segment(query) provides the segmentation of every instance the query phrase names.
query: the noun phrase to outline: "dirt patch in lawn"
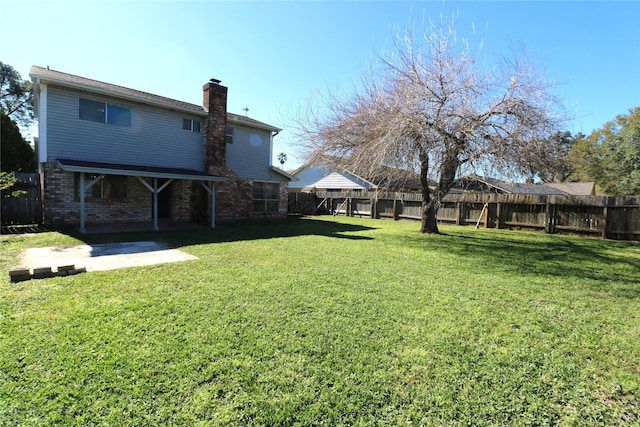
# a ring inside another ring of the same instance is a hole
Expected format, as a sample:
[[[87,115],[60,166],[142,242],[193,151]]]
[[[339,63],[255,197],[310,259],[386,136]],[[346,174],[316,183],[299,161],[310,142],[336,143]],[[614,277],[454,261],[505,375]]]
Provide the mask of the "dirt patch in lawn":
[[[132,242],[75,246],[73,247],[58,247],[30,248],[23,250],[20,256],[20,267],[32,269],[44,267],[51,267],[53,271],[62,266],[75,265],[75,268],[86,268],[86,271],[97,271],[174,262],[193,260],[198,258],[178,249],[172,248],[161,242],[149,241]]]

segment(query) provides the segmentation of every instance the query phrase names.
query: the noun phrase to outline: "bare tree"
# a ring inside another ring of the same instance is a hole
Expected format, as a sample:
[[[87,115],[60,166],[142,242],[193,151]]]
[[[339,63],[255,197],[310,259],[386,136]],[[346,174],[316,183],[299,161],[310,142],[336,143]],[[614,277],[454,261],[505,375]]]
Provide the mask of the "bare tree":
[[[537,150],[540,142],[557,130],[558,121],[555,113],[560,103],[550,93],[551,86],[541,78],[521,49],[484,72],[475,61],[468,43],[457,43],[453,26],[429,25],[421,38],[410,32],[398,38],[392,55],[380,58],[380,71],[363,77],[362,84],[355,94],[345,100],[332,96],[324,101],[322,116],[314,110],[298,123],[310,162],[321,157],[333,159],[334,166],[355,169],[366,175],[366,171],[379,171],[381,166],[413,170],[420,173],[423,200],[421,232],[438,233],[436,214],[443,198],[452,188],[462,167],[491,167],[501,171],[520,171],[531,150]]]

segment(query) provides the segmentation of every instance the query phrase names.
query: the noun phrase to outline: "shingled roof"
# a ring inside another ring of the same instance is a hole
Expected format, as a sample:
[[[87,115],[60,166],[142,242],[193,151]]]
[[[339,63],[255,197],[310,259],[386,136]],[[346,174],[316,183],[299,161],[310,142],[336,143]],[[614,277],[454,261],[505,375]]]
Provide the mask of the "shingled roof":
[[[44,83],[55,84],[80,90],[88,91],[114,97],[158,106],[185,112],[201,116],[205,116],[209,113],[202,106],[142,91],[100,81],[45,68],[33,65],[31,68],[30,75],[35,84]],[[259,128],[275,132],[281,131],[281,129],[248,117],[231,113],[227,113],[227,121],[234,123],[240,123]]]
[[[62,72],[36,66],[32,66],[30,72],[30,76],[36,83],[43,82],[60,85],[77,89],[84,90],[134,101],[152,104],[180,110],[184,110],[206,116],[206,112],[202,106],[181,101],[166,97],[113,84],[103,82]]]
[[[455,188],[456,192],[463,191],[475,191],[514,194],[543,195],[592,195],[594,190],[594,183],[591,182],[583,183],[515,183],[502,181],[494,178],[471,175],[459,180],[458,184]]]

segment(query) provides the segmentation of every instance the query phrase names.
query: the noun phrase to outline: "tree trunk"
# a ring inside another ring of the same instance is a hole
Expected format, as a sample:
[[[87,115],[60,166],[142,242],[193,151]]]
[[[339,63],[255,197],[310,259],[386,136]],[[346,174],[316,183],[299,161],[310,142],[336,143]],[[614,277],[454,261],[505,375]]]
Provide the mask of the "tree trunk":
[[[431,197],[428,182],[429,159],[427,153],[421,153],[420,157],[421,167],[421,173],[420,171],[422,199],[423,197],[421,216],[421,233],[438,234],[439,232],[436,218],[438,206],[435,199],[434,201]]]
[[[432,198],[429,202],[423,202],[422,206],[421,227],[421,232],[424,233],[435,234],[439,234],[439,230],[437,224],[437,216],[438,206]]]

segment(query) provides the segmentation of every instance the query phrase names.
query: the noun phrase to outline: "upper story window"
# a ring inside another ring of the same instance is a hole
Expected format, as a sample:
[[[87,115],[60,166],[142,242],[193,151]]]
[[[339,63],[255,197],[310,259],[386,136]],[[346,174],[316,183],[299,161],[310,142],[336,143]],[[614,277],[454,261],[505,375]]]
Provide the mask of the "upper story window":
[[[226,127],[226,143],[231,144],[233,143],[234,131],[234,129],[235,128],[227,126],[229,127]]]
[[[109,103],[80,98],[79,101],[79,119],[84,120],[115,125],[118,126],[131,127],[131,109]]]
[[[195,132],[200,133],[201,129],[201,122],[197,120],[187,119],[183,119],[183,129],[186,130]]]

